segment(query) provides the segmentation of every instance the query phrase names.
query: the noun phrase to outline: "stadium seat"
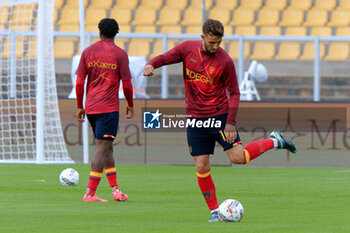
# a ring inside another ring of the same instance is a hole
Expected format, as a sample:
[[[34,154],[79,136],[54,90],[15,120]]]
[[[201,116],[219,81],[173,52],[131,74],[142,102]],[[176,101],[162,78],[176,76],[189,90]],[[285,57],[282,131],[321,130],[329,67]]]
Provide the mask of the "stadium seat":
[[[328,16],[327,11],[323,10],[311,10],[307,12],[306,20],[305,21],[303,24],[305,26],[313,27],[318,26],[325,26],[328,21]]]
[[[332,11],[336,6],[336,0],[315,0],[314,6],[313,9],[324,10],[328,11]]]
[[[34,17],[33,12],[35,12],[31,9],[35,9],[37,8],[37,4],[30,4],[26,5],[18,5],[14,7],[12,14],[11,21],[15,23],[15,22],[23,24],[31,24],[31,21],[32,23]]]
[[[288,9],[284,11],[283,10],[282,18],[279,24],[281,26],[298,26],[302,25],[304,19],[304,15],[303,11],[300,10]]]
[[[74,24],[78,25],[79,23],[79,9],[70,8],[64,7],[62,11],[61,10],[61,15],[59,21],[58,19],[58,23],[59,25],[66,24]]]
[[[326,57],[325,56],[325,60],[330,61],[344,61],[348,60],[349,56],[349,52],[350,50],[349,45],[348,43],[340,42],[335,42],[331,43],[328,49],[328,53]]]
[[[175,25],[171,26],[167,25],[166,26],[162,26],[160,29],[161,34],[162,33],[173,34],[181,34],[182,32],[182,27],[179,25]]]
[[[0,7],[0,22],[2,22],[3,23],[8,21],[9,17],[9,9],[11,8],[7,7]]]
[[[329,21],[327,25],[330,26],[337,27],[348,26],[350,23],[350,12],[348,11],[340,10],[336,10],[332,12],[331,16],[331,20]]]
[[[116,19],[116,20],[118,23],[119,24],[125,25],[130,24],[132,17],[132,10],[123,8],[115,7],[113,7],[110,13],[110,17]]]
[[[224,35],[233,35],[233,29],[231,25],[224,25]]]
[[[141,0],[141,4],[138,6],[140,7],[148,9],[152,9],[156,10],[160,9],[163,5],[163,0]]]
[[[64,8],[72,8],[79,9],[79,2],[81,1],[77,0],[66,0],[66,4],[65,4]],[[88,4],[88,0],[84,0],[84,7],[86,8]]]
[[[27,51],[25,55],[26,58],[36,58],[37,56],[37,50],[36,50],[37,48],[36,37],[30,37],[28,41],[27,42],[27,47],[28,45]]]
[[[132,22],[133,25],[152,25],[155,23],[156,19],[156,10],[152,9],[142,8],[138,8],[135,13],[135,17],[133,21]]]
[[[300,43],[296,42],[283,42],[281,43],[280,43],[278,52],[275,58],[277,60],[297,60],[300,55]]]
[[[74,48],[74,42],[68,41],[55,41],[54,44],[54,58],[59,59],[71,59],[75,53]]]
[[[273,42],[256,42],[254,46],[253,52],[251,56],[250,55],[250,59],[259,60],[272,60],[275,54],[275,43]]]
[[[64,25],[60,25],[59,29],[60,31],[71,32],[75,32],[79,31],[79,25],[77,24],[62,24]]]
[[[239,42],[237,41],[231,41],[228,45],[228,53],[231,58],[235,60],[238,60],[239,56]],[[250,44],[252,44],[248,42],[244,42],[244,59],[247,59],[249,57],[250,51]]]
[[[304,27],[287,27],[285,30],[285,35],[290,36],[306,36],[307,34],[306,28]]]
[[[31,30],[30,26],[31,28],[30,24],[24,24],[21,22],[17,23],[13,23],[9,25],[9,29],[15,31],[29,31]]]
[[[240,3],[239,8],[246,9],[255,10],[259,10],[262,6],[262,0],[241,0]]]
[[[132,32],[131,28],[132,27],[128,24],[123,25],[125,24],[119,24],[119,30],[120,28],[119,32],[122,33],[130,33]]]
[[[310,32],[310,36],[331,36],[332,34],[332,29],[329,27],[313,27]]]
[[[166,8],[162,8],[164,9],[161,9],[159,14],[159,18],[156,23],[158,25],[178,25],[181,19],[181,14],[180,10],[176,9]]]
[[[257,31],[255,26],[237,26],[235,32],[236,35],[256,35],[256,33]]]
[[[237,6],[237,0],[229,0],[231,1],[223,0],[216,0],[216,2],[215,7],[218,8],[227,10],[231,10],[230,11],[236,8]]]
[[[24,43],[23,39],[18,37],[16,40],[15,51],[16,49],[15,54],[16,58],[20,58],[24,56]],[[10,41],[9,39],[5,39],[2,52],[2,58],[9,58],[10,56],[11,50]]]
[[[287,0],[265,0],[265,4],[263,8],[263,9],[267,9],[282,10],[286,8],[287,4]]]
[[[210,10],[209,14],[209,18],[216,19],[216,20],[220,20],[223,25],[227,25],[230,20],[230,11],[225,9],[214,7],[214,8]]]
[[[201,25],[202,21],[202,11],[200,9],[196,8],[187,8],[186,12],[185,10],[183,21],[182,19],[181,25],[186,25],[184,26],[193,25]]]
[[[189,34],[202,34],[202,27],[200,26],[187,26],[186,29],[186,33]]]
[[[191,8],[195,8],[202,9],[202,0],[191,0],[190,3],[189,7]],[[207,10],[211,9],[213,5],[213,1],[211,0],[205,0],[205,10]]]
[[[164,8],[176,9],[183,10],[188,6],[188,0],[175,0],[177,1],[171,0],[166,0],[166,4],[165,4]]]
[[[310,9],[312,5],[312,0],[294,0],[290,1],[290,4],[287,9],[291,9],[298,10],[306,11]]]
[[[150,43],[148,40],[140,39],[132,39],[129,44],[128,48],[128,52],[127,50],[129,56],[143,56],[148,57],[150,54]]]
[[[255,25],[260,26],[272,26],[277,25],[277,24],[279,21],[279,12],[278,10],[268,9],[263,9],[258,12],[258,17],[256,23],[255,21]]]
[[[127,9],[134,10],[138,5],[138,0],[119,0],[115,2],[117,3],[116,4],[114,8],[121,9]]]
[[[249,9],[241,9],[239,8],[235,10],[233,14],[233,18],[231,22],[230,21],[230,25],[237,26],[248,26],[253,24],[254,20],[254,11]]]
[[[90,25],[85,25],[85,31],[88,32],[93,32],[97,33],[99,32],[98,25],[96,24],[88,24]]]
[[[153,47],[153,51],[151,55],[149,56],[152,58],[159,55],[163,53],[163,50],[162,39],[158,39],[154,42]],[[176,46],[175,45],[176,41],[172,40],[168,40],[168,44],[167,51],[172,48]]]
[[[265,26],[267,27],[262,27],[261,26],[259,35],[276,36],[282,35],[281,34],[281,28],[278,26]]]
[[[91,5],[90,3],[89,8],[96,9],[102,9],[107,10],[111,9],[111,8],[113,5],[113,0],[102,0],[104,1],[98,0],[91,0]]]
[[[156,33],[156,27],[152,25],[139,25],[135,27],[134,32],[137,33]]]
[[[314,58],[314,44],[313,42],[309,42],[304,44],[304,47],[302,55],[300,56],[300,60],[313,60]],[[320,59],[322,59],[325,55],[325,45],[320,43]]]
[[[338,36],[346,36],[350,37],[350,28],[348,27],[340,27],[336,29],[336,31],[335,35]]]
[[[339,4],[337,8],[337,10],[350,10],[350,0],[339,0]]]
[[[63,4],[64,4],[64,0],[55,0],[54,9],[56,10],[62,8]]]
[[[97,26],[100,20],[107,17],[107,11],[104,9],[95,9],[90,7],[86,10],[85,17],[85,24],[88,25]]]

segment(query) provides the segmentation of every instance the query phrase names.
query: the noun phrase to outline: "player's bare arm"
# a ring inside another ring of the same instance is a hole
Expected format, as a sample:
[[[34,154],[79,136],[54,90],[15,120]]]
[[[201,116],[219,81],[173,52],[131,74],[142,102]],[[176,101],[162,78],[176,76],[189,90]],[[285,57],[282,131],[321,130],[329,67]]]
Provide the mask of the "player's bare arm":
[[[225,129],[226,134],[228,143],[233,143],[235,140],[237,136],[237,134],[236,127],[234,125],[230,124],[226,124]]]
[[[126,111],[126,116],[124,116],[128,119],[129,119],[133,118],[134,114],[134,108],[129,106],[127,106]]]
[[[78,108],[76,112],[76,120],[81,121],[79,122],[84,122],[85,118],[85,110],[82,108]]]
[[[146,65],[143,70],[143,75],[146,76],[151,76],[153,75],[154,67],[151,65]]]

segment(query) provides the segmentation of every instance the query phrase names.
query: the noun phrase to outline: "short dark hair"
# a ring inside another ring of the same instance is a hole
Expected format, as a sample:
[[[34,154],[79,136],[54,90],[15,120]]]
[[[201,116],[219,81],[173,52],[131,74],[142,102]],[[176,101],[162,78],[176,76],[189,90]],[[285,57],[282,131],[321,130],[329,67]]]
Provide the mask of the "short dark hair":
[[[212,35],[219,36],[223,37],[224,33],[224,27],[222,23],[220,21],[208,18],[204,23],[202,27],[202,30],[205,35]]]
[[[119,31],[119,26],[116,20],[112,18],[104,18],[99,22],[98,27],[101,34],[107,38],[114,38]]]

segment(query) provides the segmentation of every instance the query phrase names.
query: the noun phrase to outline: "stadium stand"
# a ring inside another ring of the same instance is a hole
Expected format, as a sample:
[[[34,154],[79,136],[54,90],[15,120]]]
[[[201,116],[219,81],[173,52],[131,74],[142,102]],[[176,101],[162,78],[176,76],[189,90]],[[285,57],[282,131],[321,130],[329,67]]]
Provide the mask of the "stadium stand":
[[[349,11],[341,10],[336,10],[331,13],[331,19],[328,23],[327,25],[330,26],[337,27],[348,26],[350,23],[350,13]]]
[[[200,9],[202,8],[202,0],[191,0],[190,3],[189,7],[191,8],[195,8]],[[205,0],[205,10],[208,10],[212,8],[213,4],[213,0]]]
[[[336,0],[315,0],[314,6],[313,9],[324,10],[329,11],[333,10],[336,6]]]
[[[107,17],[107,13],[105,9],[102,9],[98,8],[98,9],[91,7],[89,7],[86,12],[85,17],[85,24],[88,28],[88,26],[92,26],[93,28],[97,28],[98,22],[99,24],[100,19],[105,18]]]
[[[209,18],[220,20],[223,24],[223,25],[227,25],[229,23],[230,19],[230,11],[226,9],[215,7],[214,8],[210,10],[209,14]]]
[[[110,13],[110,17],[115,18],[121,26],[122,25],[126,25],[130,24],[130,23],[132,19],[132,11],[130,9],[124,8],[120,8],[116,6],[114,7],[113,7]]]
[[[263,9],[259,11],[257,20],[255,23],[255,25],[260,26],[276,26],[279,21],[279,12],[278,10],[270,9]]]
[[[239,8],[254,10],[259,10],[262,6],[262,0],[253,0],[255,1],[249,0],[241,0]]]
[[[131,56],[143,56],[148,57],[150,54],[150,43],[148,40],[142,39],[131,39],[131,40],[128,47],[128,55]]]
[[[140,7],[136,9],[134,20],[131,23],[131,24],[136,25],[152,25],[155,23],[156,19],[156,11],[157,10]]]
[[[112,7],[113,3],[113,0],[102,0],[104,1],[98,0],[91,0],[91,4],[89,6],[90,9],[99,9],[108,10]]]
[[[78,9],[79,7],[79,1],[73,0],[67,0],[65,6],[65,7],[69,8],[73,9],[71,8]],[[88,4],[88,0],[84,0],[84,7],[86,8]]]
[[[302,10],[288,9],[282,12],[282,18],[279,24],[281,26],[301,26],[304,20],[304,14]]]
[[[181,25],[187,26],[192,25],[196,25],[200,26],[202,22],[201,18],[202,14],[202,13],[201,9],[195,8],[187,8],[185,11],[183,20],[181,21]]]
[[[265,4],[263,8],[264,9],[269,9],[280,10],[284,10],[286,8],[287,4],[287,0],[265,0]]]
[[[333,42],[335,43],[331,43],[328,49],[328,53],[326,57],[325,58],[326,61],[346,61],[349,57],[349,45],[348,43],[338,42]]]
[[[54,52],[55,50],[54,57],[57,59],[71,59],[75,53],[75,47],[74,42],[70,41],[66,41],[56,40],[54,43]]]
[[[115,7],[115,8],[122,9],[131,9],[129,10],[135,9],[138,5],[138,0],[128,0],[124,1],[117,1]]]
[[[230,10],[231,11],[236,8],[238,4],[237,1],[238,0],[229,0],[231,1],[223,0],[216,0],[216,4],[215,7],[222,9]]]
[[[238,8],[234,11],[232,21],[228,24],[235,26],[247,26],[252,25],[255,19],[254,11],[255,10]]]
[[[287,9],[294,9],[299,10],[306,11],[310,9],[312,5],[312,0],[293,0],[289,2],[291,3],[290,4]]]
[[[339,0],[339,4],[337,8],[335,9],[340,10],[350,10],[350,0]]]
[[[323,10],[314,9],[316,10],[311,10],[307,12],[307,14],[305,22],[302,24],[305,26],[313,27],[318,26],[322,26],[326,25],[326,24],[328,20],[328,15],[327,11]]]
[[[179,0],[173,1],[175,0],[166,0],[166,3],[164,7],[166,8],[175,9],[183,10],[184,9],[188,6],[188,1],[186,0]]]
[[[166,8],[162,8],[159,13],[159,17],[157,21],[156,20],[156,25],[178,25],[181,19],[181,13],[179,9]]]
[[[141,2],[140,7],[148,9],[152,9],[156,10],[160,9],[163,5],[163,0],[141,0]]]

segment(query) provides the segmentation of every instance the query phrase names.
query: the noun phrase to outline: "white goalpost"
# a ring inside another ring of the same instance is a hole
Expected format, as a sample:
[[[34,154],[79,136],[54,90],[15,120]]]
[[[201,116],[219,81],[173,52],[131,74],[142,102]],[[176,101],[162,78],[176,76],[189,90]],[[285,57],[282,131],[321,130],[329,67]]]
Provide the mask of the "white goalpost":
[[[0,0],[0,118],[0,163],[74,163],[67,151],[62,131],[58,105],[55,75],[53,49],[53,18],[54,0]]]

